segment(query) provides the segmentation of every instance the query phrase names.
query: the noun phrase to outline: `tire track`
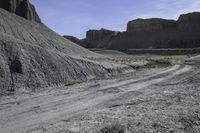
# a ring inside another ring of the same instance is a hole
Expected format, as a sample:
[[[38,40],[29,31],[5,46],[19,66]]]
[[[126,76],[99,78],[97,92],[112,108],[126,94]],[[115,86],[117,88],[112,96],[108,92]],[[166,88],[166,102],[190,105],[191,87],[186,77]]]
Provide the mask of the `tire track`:
[[[110,100],[115,99],[127,93],[147,87],[151,85],[159,83],[189,71],[192,69],[191,66],[186,66],[176,65],[172,67],[163,71],[160,71],[152,75],[147,76],[136,79],[132,79],[121,81],[117,81],[109,85],[110,84],[104,86],[96,87],[90,89],[82,92],[78,92],[68,97],[68,95],[61,95],[57,96],[51,95],[42,96],[42,95],[14,106],[7,106],[7,109],[1,110],[0,115],[0,128],[2,133],[9,133],[13,132],[18,133],[40,126],[41,123],[49,123],[58,121],[64,118],[69,118],[78,114],[84,113],[84,111],[89,110],[97,106]],[[6,105],[6,103],[0,103],[0,106]],[[110,89],[112,91],[105,91]]]

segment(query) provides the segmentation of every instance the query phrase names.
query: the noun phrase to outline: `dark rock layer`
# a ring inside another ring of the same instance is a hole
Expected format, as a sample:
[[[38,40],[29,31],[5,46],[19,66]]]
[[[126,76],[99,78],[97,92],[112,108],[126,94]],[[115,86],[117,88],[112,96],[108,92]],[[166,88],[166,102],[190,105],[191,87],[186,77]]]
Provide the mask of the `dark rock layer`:
[[[87,32],[87,36],[85,40],[87,40],[92,48],[99,48],[119,50],[136,49],[149,49],[156,48],[154,49],[165,48],[195,48],[200,47],[200,13],[198,12],[192,12],[194,13],[190,13],[181,15],[177,21],[173,20],[168,20],[156,18],[148,19],[138,19],[128,22],[127,29],[127,31],[123,32],[116,32],[112,31],[110,32],[102,30],[98,31],[99,30],[91,30]],[[85,48],[85,45],[81,45],[84,46]]]
[[[88,44],[89,43],[91,48],[96,47],[105,47],[101,45],[104,45],[104,43],[109,41],[112,37],[113,36],[117,35],[118,32],[114,31],[112,31],[105,29],[101,29],[99,30],[90,30],[86,32],[86,38],[85,42],[86,40]]]
[[[128,32],[152,32],[167,31],[176,29],[176,21],[172,20],[167,20],[156,18],[152,19],[138,19],[128,22],[127,31]]]
[[[110,49],[116,49],[121,50],[140,48],[148,48],[146,49],[153,48],[191,48],[200,47],[200,13],[195,12],[193,13],[192,13],[181,15],[177,21],[160,19],[142,19],[134,20],[129,22],[127,27],[127,31],[117,35],[116,37],[107,44],[104,46]]]
[[[1,0],[0,3],[0,8],[2,8],[12,13],[14,13],[24,18],[29,20],[34,21],[41,23],[41,20],[38,15],[36,11],[34,6],[28,1],[30,0]]]
[[[67,36],[65,35],[64,37],[77,44],[86,48],[102,48],[106,47],[103,45],[105,44],[110,41],[111,41],[113,37],[117,35],[120,32],[115,31],[111,31],[106,29],[101,29],[99,30],[90,30],[86,32],[86,38],[84,39],[79,39],[75,37],[71,36]]]
[[[200,30],[200,13],[198,12],[192,12],[194,13],[190,13],[181,15],[180,16],[177,22],[178,23],[178,27],[179,31],[181,31],[188,32],[186,31],[193,32],[199,32]]]

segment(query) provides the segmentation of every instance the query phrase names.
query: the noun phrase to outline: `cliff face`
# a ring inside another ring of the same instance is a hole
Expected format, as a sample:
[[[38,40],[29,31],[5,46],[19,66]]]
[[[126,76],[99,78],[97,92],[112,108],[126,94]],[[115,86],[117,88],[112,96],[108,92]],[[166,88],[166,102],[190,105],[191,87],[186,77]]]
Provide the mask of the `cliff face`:
[[[121,33],[116,36],[108,43],[109,45],[108,49],[114,49],[123,50],[139,48],[143,48],[147,49],[152,48],[191,48],[200,47],[200,13],[196,12],[192,13],[181,15],[177,21],[172,20],[156,19],[139,19],[128,22],[127,31]]]
[[[180,15],[179,19],[177,21],[173,20],[167,20],[158,18],[146,19],[138,19],[128,22],[127,28],[127,32],[161,32],[173,30],[174,31],[186,31],[184,32],[191,31],[196,31],[200,30],[200,13],[198,12],[194,12],[192,13],[184,14]]]
[[[127,32],[154,32],[167,31],[176,29],[176,21],[172,20],[167,20],[155,18],[156,19],[139,19],[128,22],[127,28]]]
[[[0,3],[0,8],[2,8],[12,13],[16,13],[15,14],[31,21],[35,21],[41,23],[41,20],[38,15],[36,11],[34,6],[28,1],[30,0],[1,0]]]
[[[114,31],[106,30],[107,29],[102,29],[100,30],[91,30],[87,31],[86,36],[86,40],[91,46],[92,47],[102,47],[102,46],[105,42],[110,41],[108,40],[112,38],[110,37],[117,35],[118,32]]]
[[[102,30],[91,30],[87,31],[85,40],[81,41],[80,45],[87,48],[97,48],[112,49],[119,50],[136,49],[163,48],[191,48],[200,47],[200,13],[197,12],[190,13],[181,15],[177,21],[173,20],[167,20],[158,18],[146,19],[138,19],[128,22],[127,29],[125,32],[118,32],[101,29]]]
[[[75,37],[71,36],[69,36],[65,35],[64,37],[77,44],[86,48],[105,48],[107,43],[108,43],[112,40],[114,36],[115,36],[120,32],[114,31],[113,31],[105,29],[101,29],[99,30],[90,30],[86,32],[86,38],[84,39],[79,39]]]
[[[192,13],[184,14],[180,16],[177,22],[178,23],[178,27],[179,31],[190,32],[199,32],[200,30],[200,13],[198,12],[194,12]]]

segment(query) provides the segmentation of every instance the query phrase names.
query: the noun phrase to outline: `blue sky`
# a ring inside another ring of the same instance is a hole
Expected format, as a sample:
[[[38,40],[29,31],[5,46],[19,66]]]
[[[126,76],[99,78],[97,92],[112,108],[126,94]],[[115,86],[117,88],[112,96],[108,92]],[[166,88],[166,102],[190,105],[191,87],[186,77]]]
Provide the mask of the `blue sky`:
[[[124,31],[126,27],[128,21],[138,18],[149,18],[154,17],[158,18],[159,17],[169,19],[177,19],[180,14],[197,11],[200,11],[200,0],[30,0],[35,6],[44,24],[45,24],[52,29],[58,33],[62,35],[71,35],[75,36],[79,38],[85,38],[85,32],[90,29],[95,29],[106,28],[111,30]]]

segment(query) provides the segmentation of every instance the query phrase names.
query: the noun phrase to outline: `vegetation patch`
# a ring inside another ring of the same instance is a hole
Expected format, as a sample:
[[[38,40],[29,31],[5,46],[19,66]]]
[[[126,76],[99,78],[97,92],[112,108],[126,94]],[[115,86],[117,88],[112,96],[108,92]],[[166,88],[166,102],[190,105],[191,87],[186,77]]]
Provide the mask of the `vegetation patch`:
[[[146,54],[161,55],[190,55],[199,54],[200,52],[200,48],[168,48],[164,49],[129,49],[122,52],[133,55],[141,55]]]
[[[149,67],[163,66],[168,66],[172,65],[172,61],[171,60],[163,59],[155,60],[149,59],[151,60],[146,60],[149,62],[144,66]]]
[[[122,56],[108,57],[93,58],[95,57],[89,58],[90,59],[96,61],[102,62],[115,63],[121,64],[130,65],[134,67],[134,65],[136,62],[140,62],[144,64],[146,64],[146,62],[150,62],[148,63],[148,67],[150,64],[155,65],[155,64],[158,65],[169,65],[174,62],[180,61],[184,61],[186,59],[190,57],[190,56],[183,55],[167,56],[148,55],[139,56],[139,55],[137,56]],[[137,65],[136,66],[137,68]]]
[[[99,131],[101,132],[99,133],[126,133],[126,127],[119,124],[113,124],[113,125],[105,127]]]
[[[72,86],[73,85],[82,83],[82,81],[80,80],[72,80],[68,82],[65,86]]]
[[[95,51],[93,52],[97,51],[101,51],[106,49],[102,48],[89,48],[90,51]]]

